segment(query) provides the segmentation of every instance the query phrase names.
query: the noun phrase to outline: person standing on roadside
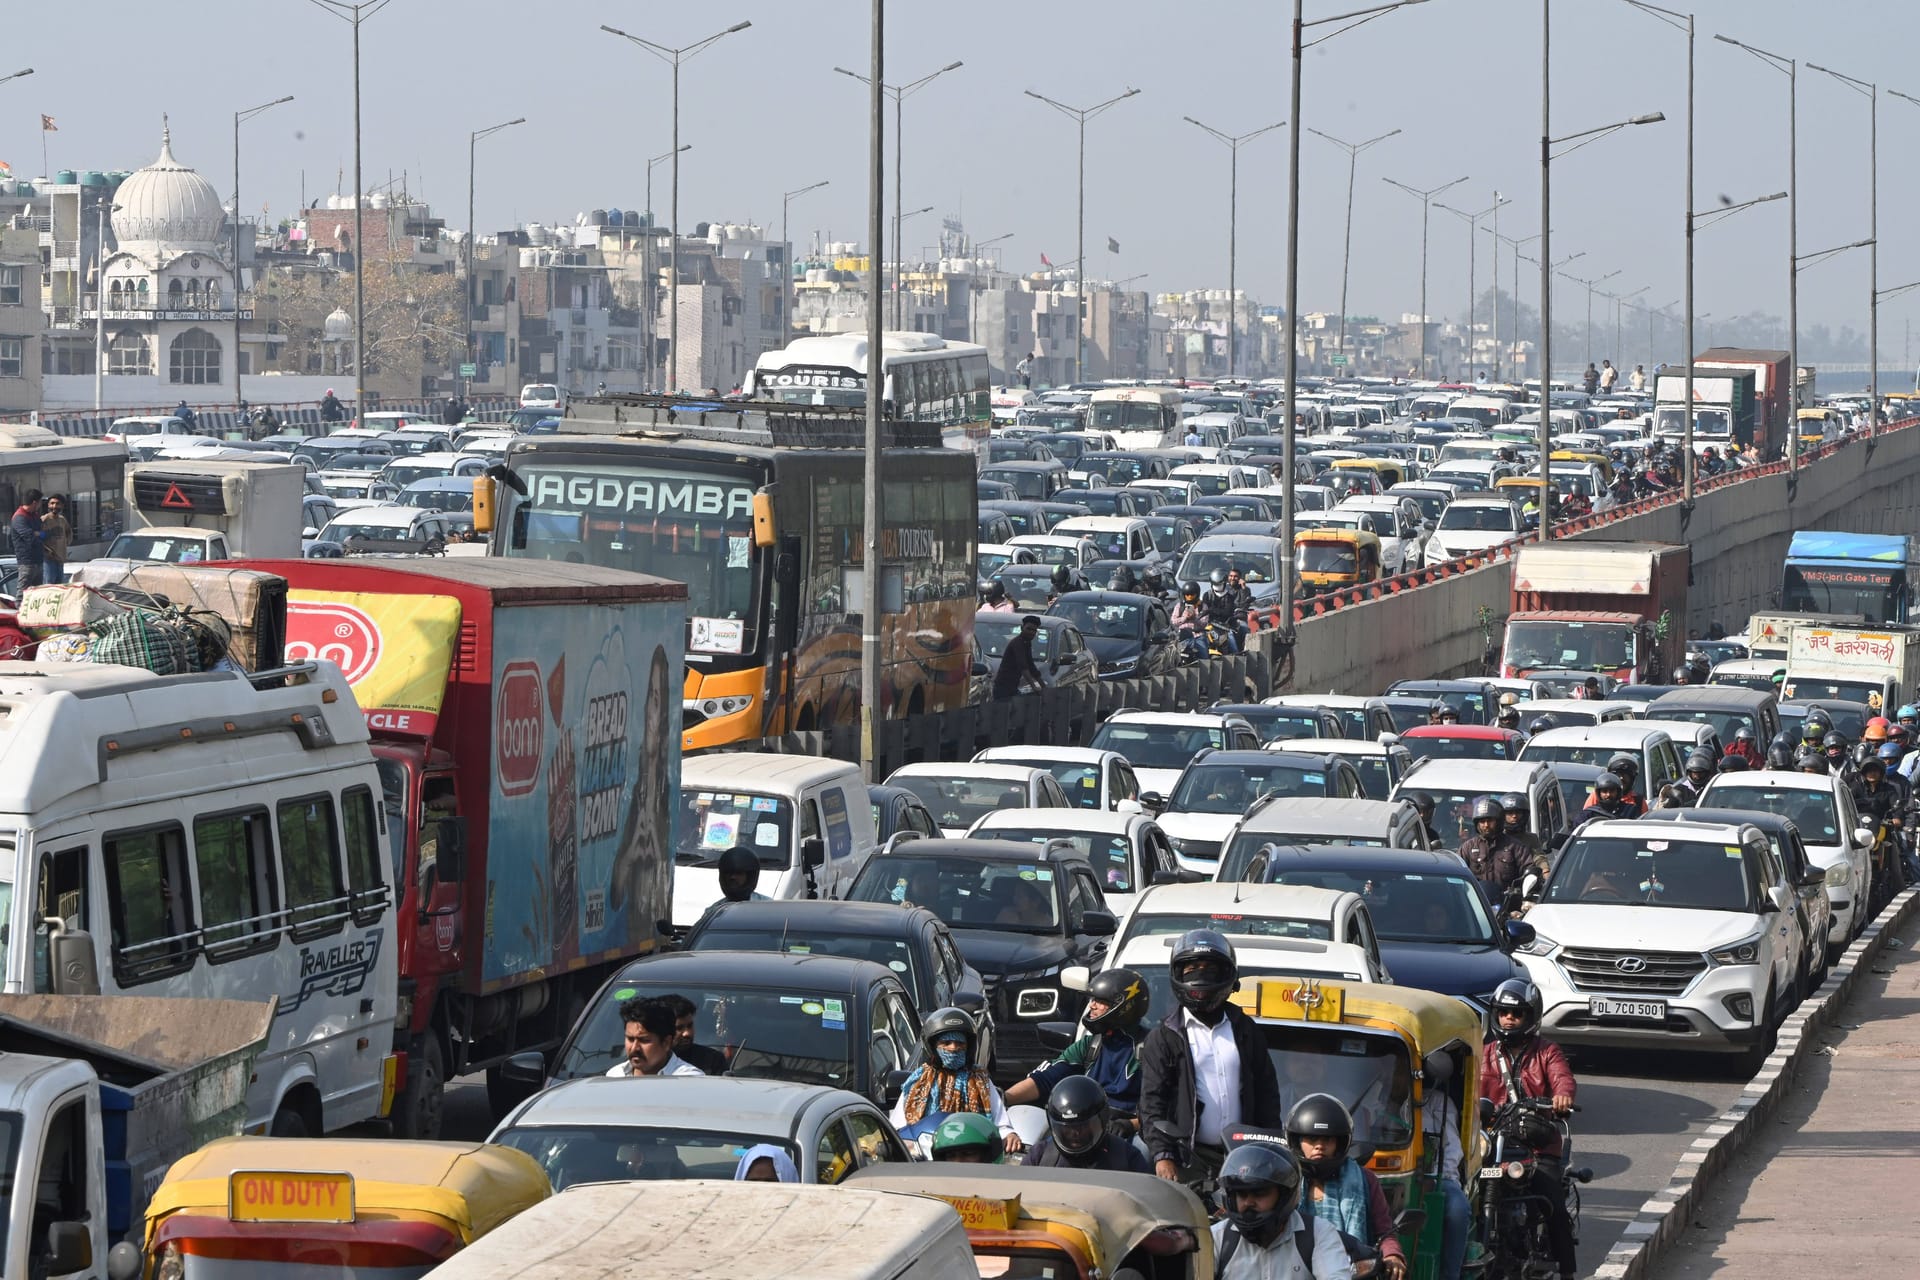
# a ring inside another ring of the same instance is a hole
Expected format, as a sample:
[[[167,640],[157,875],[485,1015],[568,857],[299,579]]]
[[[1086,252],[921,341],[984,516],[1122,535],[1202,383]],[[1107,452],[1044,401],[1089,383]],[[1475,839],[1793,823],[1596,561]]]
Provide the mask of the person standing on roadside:
[[[21,503],[11,517],[10,538],[18,572],[20,591],[44,583],[44,561],[43,524],[39,511],[42,495],[38,489],[28,489],[23,493]]]
[[[63,495],[55,494],[46,499],[42,523],[43,581],[48,584],[65,583],[64,566],[67,559],[71,536],[71,526],[66,516],[66,501]]]

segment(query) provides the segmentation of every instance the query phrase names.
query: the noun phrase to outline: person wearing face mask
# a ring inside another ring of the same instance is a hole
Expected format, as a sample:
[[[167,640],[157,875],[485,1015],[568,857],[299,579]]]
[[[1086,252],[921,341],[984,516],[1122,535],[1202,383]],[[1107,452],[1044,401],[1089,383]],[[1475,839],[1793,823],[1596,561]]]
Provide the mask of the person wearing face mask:
[[[947,1006],[930,1014],[922,1025],[923,1061],[909,1076],[888,1118],[904,1140],[913,1143],[923,1133],[933,1133],[947,1116],[959,1113],[985,1114],[1000,1133],[1005,1152],[1020,1153],[1023,1144],[1007,1117],[1001,1092],[992,1083],[984,1066],[974,1061],[978,1035],[972,1017],[962,1009]]]

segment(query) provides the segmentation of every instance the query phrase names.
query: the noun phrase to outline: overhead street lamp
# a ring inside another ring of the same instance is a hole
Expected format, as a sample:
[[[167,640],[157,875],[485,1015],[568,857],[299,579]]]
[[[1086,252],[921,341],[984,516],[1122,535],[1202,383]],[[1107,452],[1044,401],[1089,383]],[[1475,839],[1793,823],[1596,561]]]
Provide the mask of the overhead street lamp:
[[[1540,371],[1541,407],[1539,438],[1542,512],[1537,535],[1543,542],[1551,539],[1550,430],[1552,400],[1552,364],[1551,165],[1555,147],[1571,143],[1563,155],[1585,146],[1625,127],[1663,122],[1664,113],[1652,112],[1555,138],[1552,134],[1550,83],[1550,20],[1551,0],[1542,0],[1542,130],[1540,142],[1541,198],[1541,367]]]
[[[1601,296],[1608,298],[1614,305],[1614,353],[1622,355],[1621,368],[1625,363],[1622,329],[1622,317],[1627,305],[1642,294],[1648,292],[1652,286],[1647,285],[1626,293],[1607,294],[1603,291]]]
[[[1121,94],[1088,108],[1074,108],[1030,89],[1024,91],[1026,95],[1042,102],[1076,121],[1078,132],[1078,198],[1075,291],[1076,347],[1074,382],[1080,382],[1083,377],[1085,325],[1084,221],[1085,199],[1084,165],[1086,123],[1118,103],[1139,94],[1140,90],[1130,87]]]
[[[724,37],[752,27],[751,21],[743,21],[686,46],[673,48],[632,35],[618,28],[602,24],[600,30],[627,40],[672,66],[672,155],[669,234],[671,239],[669,258],[672,269],[670,280],[669,352],[668,391],[676,389],[679,380],[677,335],[679,314],[677,303],[680,271],[678,260],[679,157],[682,147],[680,141],[680,65]]]
[[[1338,332],[1338,346],[1343,357],[1346,352],[1345,342],[1347,319],[1347,306],[1354,186],[1358,154],[1402,132],[1399,128],[1358,143],[1348,142],[1308,125],[1307,130],[1347,151],[1349,158],[1349,176],[1344,238],[1340,322]]]
[[[0,77],[0,85],[15,79],[26,77],[34,74],[34,69],[29,67],[8,75]]]
[[[822,180],[803,187],[782,193],[782,223],[781,236],[782,242],[790,246],[788,210],[791,200],[799,196],[829,185],[829,180]]]
[[[475,202],[477,141],[507,128],[526,123],[521,117],[470,133],[469,166],[469,193],[465,264],[465,313],[463,329],[465,340],[466,361],[470,366],[476,362],[473,322],[473,312],[477,299],[474,277],[474,246],[477,235]],[[471,388],[469,379],[465,391],[470,394]]]
[[[275,106],[293,101],[291,94],[269,102],[234,113],[234,172],[232,233],[233,361],[236,401],[244,400],[242,389],[240,364],[241,342],[241,313],[240,234],[241,214],[240,191],[240,124]],[[97,279],[96,290],[104,285],[104,281]]]
[[[1288,567],[1282,575],[1281,622],[1283,638],[1290,646],[1295,636],[1293,609],[1296,591],[1294,549],[1295,422],[1297,407],[1298,334],[1298,295],[1301,107],[1303,52],[1386,14],[1427,0],[1399,0],[1309,21],[1303,18],[1304,0],[1294,0],[1291,30],[1291,70],[1289,134],[1285,372],[1282,433],[1284,455],[1282,537]],[[1308,41],[1308,31],[1326,25],[1333,29]]]
[[[1877,377],[1878,359],[1877,319],[1878,309],[1877,240],[1877,86],[1873,84],[1809,62],[1808,68],[1829,76],[1866,97],[1869,105],[1869,239],[1875,242],[1869,248],[1869,397],[1868,436],[1870,443],[1876,435],[1880,412]]]
[[[1797,244],[1797,61],[1753,46],[1723,34],[1716,34],[1715,40],[1745,51],[1788,78],[1789,236],[1788,344],[1789,348],[1788,382],[1789,426],[1786,448],[1791,491],[1798,468],[1798,436],[1797,417],[1800,401],[1798,369],[1797,280],[1800,257]],[[1692,416],[1689,402],[1689,425]],[[1692,338],[1690,324],[1688,338]]]
[[[1283,121],[1239,135],[1229,135],[1190,116],[1182,116],[1186,122],[1194,125],[1228,146],[1230,153],[1229,243],[1229,269],[1228,292],[1229,305],[1228,342],[1228,376],[1232,377],[1236,371],[1238,312],[1237,289],[1237,157],[1240,144],[1282,127]]]
[[[1624,269],[1616,269],[1601,276],[1590,279],[1584,279],[1561,272],[1562,277],[1572,282],[1581,284],[1586,287],[1587,297],[1586,321],[1587,339],[1587,358],[1590,366],[1593,362],[1593,337],[1592,304],[1595,286],[1621,274]]]
[[[937,70],[902,86],[881,85],[882,93],[892,97],[895,107],[894,218],[893,255],[895,270],[893,327],[897,330],[902,327],[901,277],[903,270],[902,223],[903,123],[903,103],[906,98],[944,74],[962,67],[964,62],[957,60]],[[845,68],[835,67],[835,71],[871,86],[868,78]],[[877,254],[881,247],[875,244],[874,249]]]
[[[1464,176],[1424,191],[1389,177],[1382,177],[1383,181],[1413,196],[1421,202],[1422,212],[1421,279],[1420,313],[1421,317],[1420,352],[1421,378],[1430,376],[1428,357],[1428,330],[1429,326],[1427,292],[1428,278],[1428,224],[1433,197],[1469,179]]]
[[[656,166],[693,147],[688,143],[646,160],[645,199],[648,222],[646,239],[643,248],[643,300],[646,314],[647,346],[643,368],[646,385],[650,390],[660,389],[657,346],[657,284],[654,258],[657,250],[658,226],[653,210],[652,191],[653,171]]]
[[[1496,214],[1499,208],[1511,199],[1496,192],[1494,202],[1486,209],[1470,213],[1446,204],[1435,203],[1435,207],[1462,219],[1469,227],[1469,295],[1468,322],[1464,346],[1466,362],[1465,379],[1470,383],[1475,381],[1475,362],[1473,353],[1476,329],[1477,289],[1477,233],[1480,220]]]

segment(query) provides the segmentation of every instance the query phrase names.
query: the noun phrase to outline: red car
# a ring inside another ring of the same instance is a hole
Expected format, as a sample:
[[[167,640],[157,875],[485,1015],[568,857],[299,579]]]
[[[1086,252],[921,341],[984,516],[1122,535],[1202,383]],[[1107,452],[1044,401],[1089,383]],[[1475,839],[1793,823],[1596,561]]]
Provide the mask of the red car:
[[[1413,726],[1400,735],[1400,740],[1416,761],[1429,757],[1451,759],[1481,759],[1503,761],[1516,761],[1527,738],[1520,732],[1499,727],[1455,724]]]

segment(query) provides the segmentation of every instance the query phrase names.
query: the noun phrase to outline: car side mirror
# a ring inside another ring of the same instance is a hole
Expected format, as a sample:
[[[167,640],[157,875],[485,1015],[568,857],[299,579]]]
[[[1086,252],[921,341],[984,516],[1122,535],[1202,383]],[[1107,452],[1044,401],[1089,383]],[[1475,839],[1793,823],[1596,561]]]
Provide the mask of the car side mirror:
[[[78,995],[97,996],[102,992],[91,934],[84,930],[67,930],[60,919],[49,919],[46,923],[51,931],[49,941],[52,992],[57,995]]]
[[[986,1008],[986,999],[982,993],[974,991],[956,992],[952,998],[952,1005],[977,1018]]]
[[[511,1055],[501,1064],[500,1071],[503,1079],[512,1083],[532,1085],[537,1088],[545,1085],[545,1057],[540,1051],[527,1051]]]
[[[1875,833],[1864,827],[1854,829],[1853,840],[1856,845],[1871,845]]]
[[[308,526],[303,528],[301,537],[309,539],[317,538],[318,534],[318,529],[312,526]]]
[[[1065,989],[1085,993],[1090,982],[1091,974],[1089,967],[1082,965],[1073,965],[1062,968],[1060,975],[1060,986]]]
[[[803,866],[809,870],[816,870],[825,864],[826,852],[824,842],[819,836],[803,839],[800,849]]]
[[[1422,1061],[1422,1074],[1425,1086],[1429,1090],[1445,1085],[1455,1074],[1455,1062],[1452,1055],[1442,1050],[1436,1050],[1426,1055]]]
[[[1542,881],[1537,872],[1530,872],[1523,879],[1521,889],[1522,900],[1531,901],[1536,899],[1542,887]]]
[[[911,1073],[905,1070],[896,1069],[887,1073],[883,1085],[883,1095],[884,1105],[890,1109],[899,1101]]]
[[[1133,799],[1121,799],[1114,804],[1114,812],[1127,815],[1146,814],[1146,808],[1140,801]]]
[[[1503,923],[1508,949],[1519,949],[1532,945],[1536,940],[1537,932],[1534,926],[1523,920],[1510,918]]]
[[[1055,1052],[1063,1051],[1076,1039],[1077,1025],[1071,1022],[1044,1022],[1037,1025],[1036,1030],[1037,1037],[1042,1047]]]
[[[1811,867],[1799,878],[1798,885],[1802,888],[1818,888],[1824,886],[1826,879],[1826,871],[1817,867]]]
[[[1138,797],[1139,801],[1148,812],[1158,815],[1165,807],[1167,802],[1166,796],[1156,792],[1143,792]]]
[[[1089,909],[1083,915],[1081,923],[1080,932],[1092,937],[1110,937],[1118,932],[1118,918],[1110,911],[1099,909]]]
[[[90,1233],[85,1223],[73,1221],[57,1221],[49,1224],[47,1238],[47,1274],[65,1274],[87,1270],[92,1266],[92,1243]]]
[[[138,1247],[129,1242],[123,1241],[114,1245],[109,1252],[107,1272],[110,1280],[139,1280],[144,1273],[144,1255]]]

